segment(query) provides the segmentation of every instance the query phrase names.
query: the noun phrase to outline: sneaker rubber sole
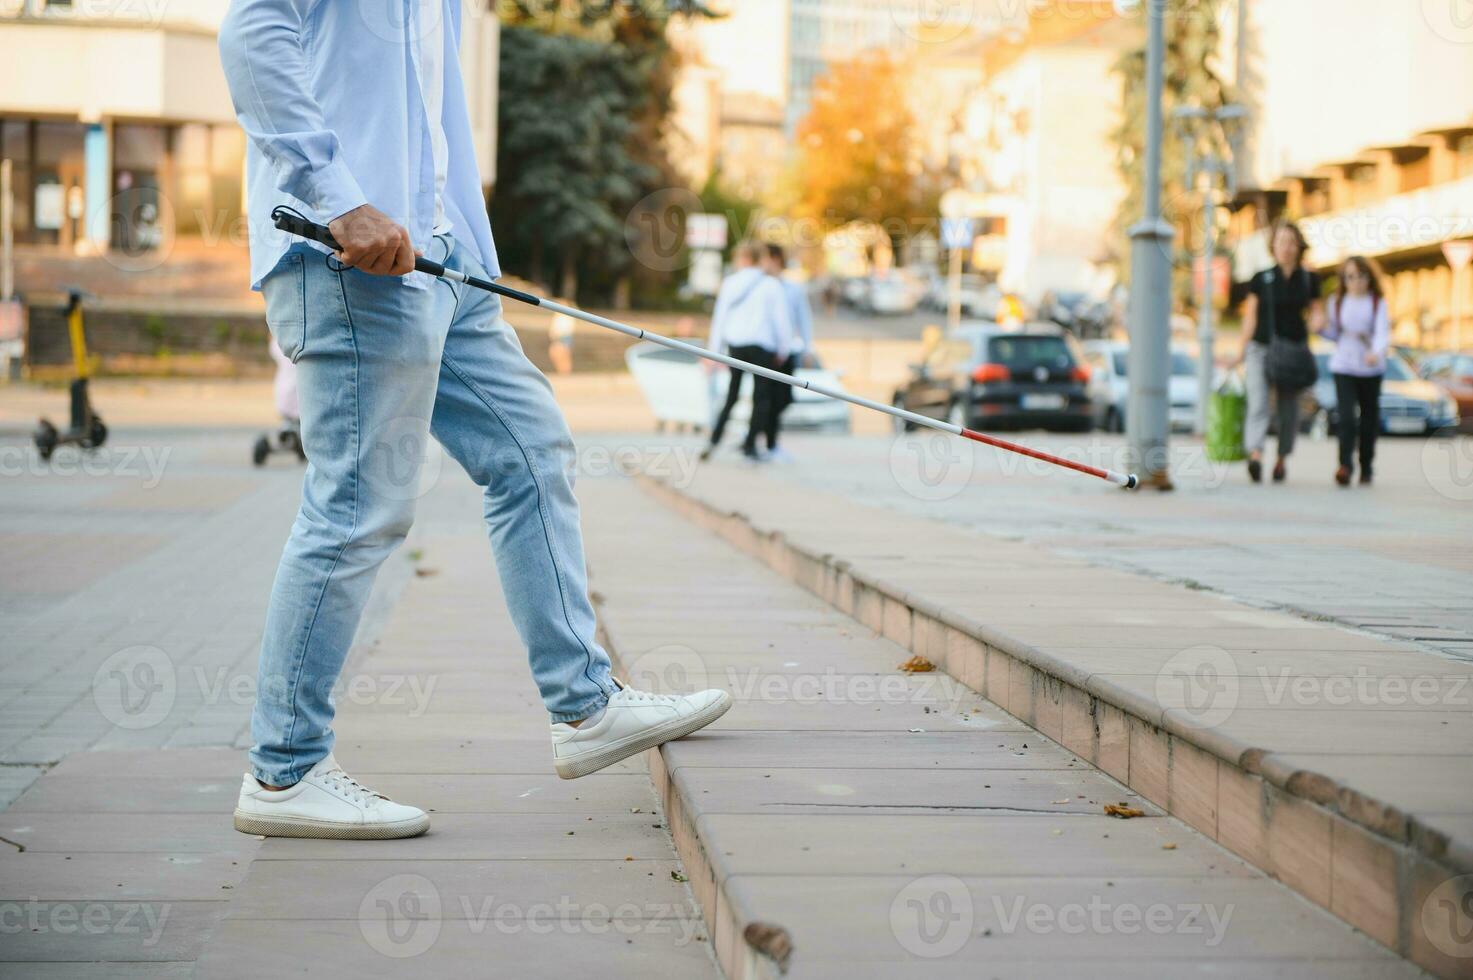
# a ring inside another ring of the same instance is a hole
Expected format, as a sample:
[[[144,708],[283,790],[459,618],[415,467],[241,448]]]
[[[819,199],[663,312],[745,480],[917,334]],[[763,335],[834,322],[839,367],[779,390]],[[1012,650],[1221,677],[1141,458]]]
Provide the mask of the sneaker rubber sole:
[[[692,733],[708,725],[723,716],[732,706],[733,700],[729,693],[723,691],[721,698],[691,716],[673,720],[665,725],[654,727],[591,751],[567,758],[554,760],[557,775],[564,779],[573,779],[593,773],[649,749]]]
[[[423,834],[429,829],[430,822],[427,813],[412,819],[388,823],[352,824],[289,816],[269,816],[247,812],[237,809],[234,813],[234,826],[237,831],[247,834],[271,837],[358,840],[376,840],[410,838]]]

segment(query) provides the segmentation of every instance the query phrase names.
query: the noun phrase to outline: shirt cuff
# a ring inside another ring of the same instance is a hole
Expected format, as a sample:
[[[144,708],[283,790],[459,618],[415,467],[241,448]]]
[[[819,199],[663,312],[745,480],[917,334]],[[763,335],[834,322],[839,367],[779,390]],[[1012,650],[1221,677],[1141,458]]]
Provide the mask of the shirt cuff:
[[[326,224],[368,202],[361,188],[344,163],[340,161],[335,161],[315,173],[312,183],[312,194],[308,201],[311,207],[322,216],[322,223]]]

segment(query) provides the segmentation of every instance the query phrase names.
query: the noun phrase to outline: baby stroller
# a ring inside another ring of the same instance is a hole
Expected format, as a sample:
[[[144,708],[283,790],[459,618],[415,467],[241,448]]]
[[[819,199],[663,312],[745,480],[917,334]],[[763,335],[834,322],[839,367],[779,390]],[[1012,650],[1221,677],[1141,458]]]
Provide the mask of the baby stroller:
[[[270,353],[277,366],[274,381],[274,397],[277,409],[282,418],[282,426],[274,433],[261,434],[255,442],[252,451],[252,461],[255,466],[263,466],[270,455],[275,452],[294,452],[300,461],[307,460],[300,436],[300,416],[295,365],[283,353],[272,337],[269,342]]]

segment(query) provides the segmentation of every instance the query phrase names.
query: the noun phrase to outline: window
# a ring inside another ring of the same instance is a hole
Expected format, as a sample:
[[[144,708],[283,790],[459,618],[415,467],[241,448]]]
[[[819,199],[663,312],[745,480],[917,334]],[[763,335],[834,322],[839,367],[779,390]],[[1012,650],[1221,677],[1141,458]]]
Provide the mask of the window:
[[[993,336],[988,345],[988,361],[1003,364],[1015,373],[1030,372],[1039,367],[1055,370],[1066,370],[1074,365],[1074,360],[1070,349],[1062,336],[1042,335]]]

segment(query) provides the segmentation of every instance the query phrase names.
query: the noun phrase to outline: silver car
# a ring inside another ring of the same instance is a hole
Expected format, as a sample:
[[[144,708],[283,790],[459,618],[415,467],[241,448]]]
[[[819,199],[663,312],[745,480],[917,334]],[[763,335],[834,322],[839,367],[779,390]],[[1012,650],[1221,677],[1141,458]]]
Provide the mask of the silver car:
[[[1124,432],[1129,391],[1127,375],[1129,343],[1118,341],[1089,341],[1083,345],[1087,363],[1091,369],[1090,396],[1095,407],[1097,427],[1109,432]],[[1197,357],[1188,350],[1174,347],[1171,351],[1171,368],[1169,382],[1169,422],[1172,429],[1178,431],[1192,431],[1195,426],[1198,400]]]

